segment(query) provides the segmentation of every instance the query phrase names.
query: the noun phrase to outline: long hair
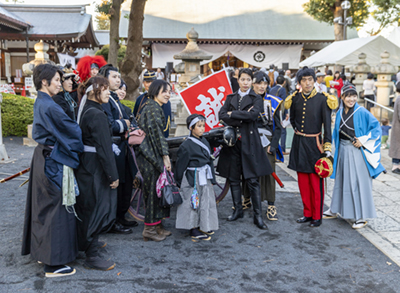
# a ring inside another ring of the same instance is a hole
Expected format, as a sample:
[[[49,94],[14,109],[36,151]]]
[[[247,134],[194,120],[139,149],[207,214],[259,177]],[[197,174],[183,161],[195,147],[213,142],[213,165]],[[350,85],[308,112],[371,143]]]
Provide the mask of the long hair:
[[[78,92],[79,103],[80,103],[82,98],[85,94],[86,90],[92,85],[93,85],[93,91],[95,98],[97,102],[101,103],[101,99],[100,97],[102,90],[103,90],[109,86],[109,83],[107,79],[101,76],[97,76],[91,78],[84,83],[79,85]]]

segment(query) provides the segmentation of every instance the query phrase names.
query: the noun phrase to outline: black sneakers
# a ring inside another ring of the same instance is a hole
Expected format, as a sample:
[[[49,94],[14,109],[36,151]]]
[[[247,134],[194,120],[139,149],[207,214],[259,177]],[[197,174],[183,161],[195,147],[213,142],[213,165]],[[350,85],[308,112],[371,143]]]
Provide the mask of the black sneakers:
[[[72,275],[76,273],[76,270],[73,268],[66,265],[53,266],[45,265],[44,268],[45,276],[48,277],[59,277]]]
[[[211,238],[210,236],[205,234],[201,232],[196,228],[190,230],[190,235],[192,239],[193,242],[197,242],[201,240],[206,241],[210,240]]]

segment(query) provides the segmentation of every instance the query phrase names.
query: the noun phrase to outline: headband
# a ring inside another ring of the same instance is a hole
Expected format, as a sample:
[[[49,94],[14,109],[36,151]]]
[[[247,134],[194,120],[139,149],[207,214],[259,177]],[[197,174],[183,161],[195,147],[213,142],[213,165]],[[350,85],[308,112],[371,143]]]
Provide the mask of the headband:
[[[203,117],[199,116],[195,118],[194,118],[189,125],[189,131],[192,127],[193,126],[198,122],[201,121],[205,121],[205,119]]]
[[[93,90],[93,84],[86,89],[86,90],[84,95],[81,100],[78,111],[77,120],[76,120],[79,125],[83,109],[86,103],[87,99],[87,94],[91,91]]]

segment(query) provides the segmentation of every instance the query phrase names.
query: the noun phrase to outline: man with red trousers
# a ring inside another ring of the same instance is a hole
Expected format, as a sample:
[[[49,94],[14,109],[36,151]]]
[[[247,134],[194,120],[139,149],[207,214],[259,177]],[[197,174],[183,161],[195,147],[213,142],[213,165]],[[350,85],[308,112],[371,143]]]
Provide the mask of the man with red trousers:
[[[290,120],[295,133],[293,139],[288,168],[297,171],[299,188],[303,203],[303,216],[297,220],[297,223],[302,223],[311,222],[310,227],[319,227],[322,222],[322,216],[324,196],[324,186],[323,179],[319,177],[315,170],[315,163],[323,156],[331,157],[331,143],[332,139],[331,132],[331,110],[337,108],[338,103],[336,98],[325,93],[318,93],[314,86],[316,78],[315,73],[312,69],[305,67],[297,72],[296,78],[301,87],[301,91],[296,91],[285,99],[285,108],[290,110]]]

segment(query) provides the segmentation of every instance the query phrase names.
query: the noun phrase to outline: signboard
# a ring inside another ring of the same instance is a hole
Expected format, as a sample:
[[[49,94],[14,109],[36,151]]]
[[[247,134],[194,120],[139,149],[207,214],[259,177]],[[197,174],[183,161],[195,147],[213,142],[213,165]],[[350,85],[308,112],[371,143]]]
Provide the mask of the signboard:
[[[25,88],[28,89],[32,87],[33,87],[33,78],[31,77],[25,77]]]
[[[215,127],[223,126],[219,124],[219,112],[225,101],[227,96],[232,93],[230,82],[226,70],[222,70],[212,74],[194,84],[180,92],[181,99],[190,115],[196,113],[201,114],[206,117],[205,131],[206,132]]]

